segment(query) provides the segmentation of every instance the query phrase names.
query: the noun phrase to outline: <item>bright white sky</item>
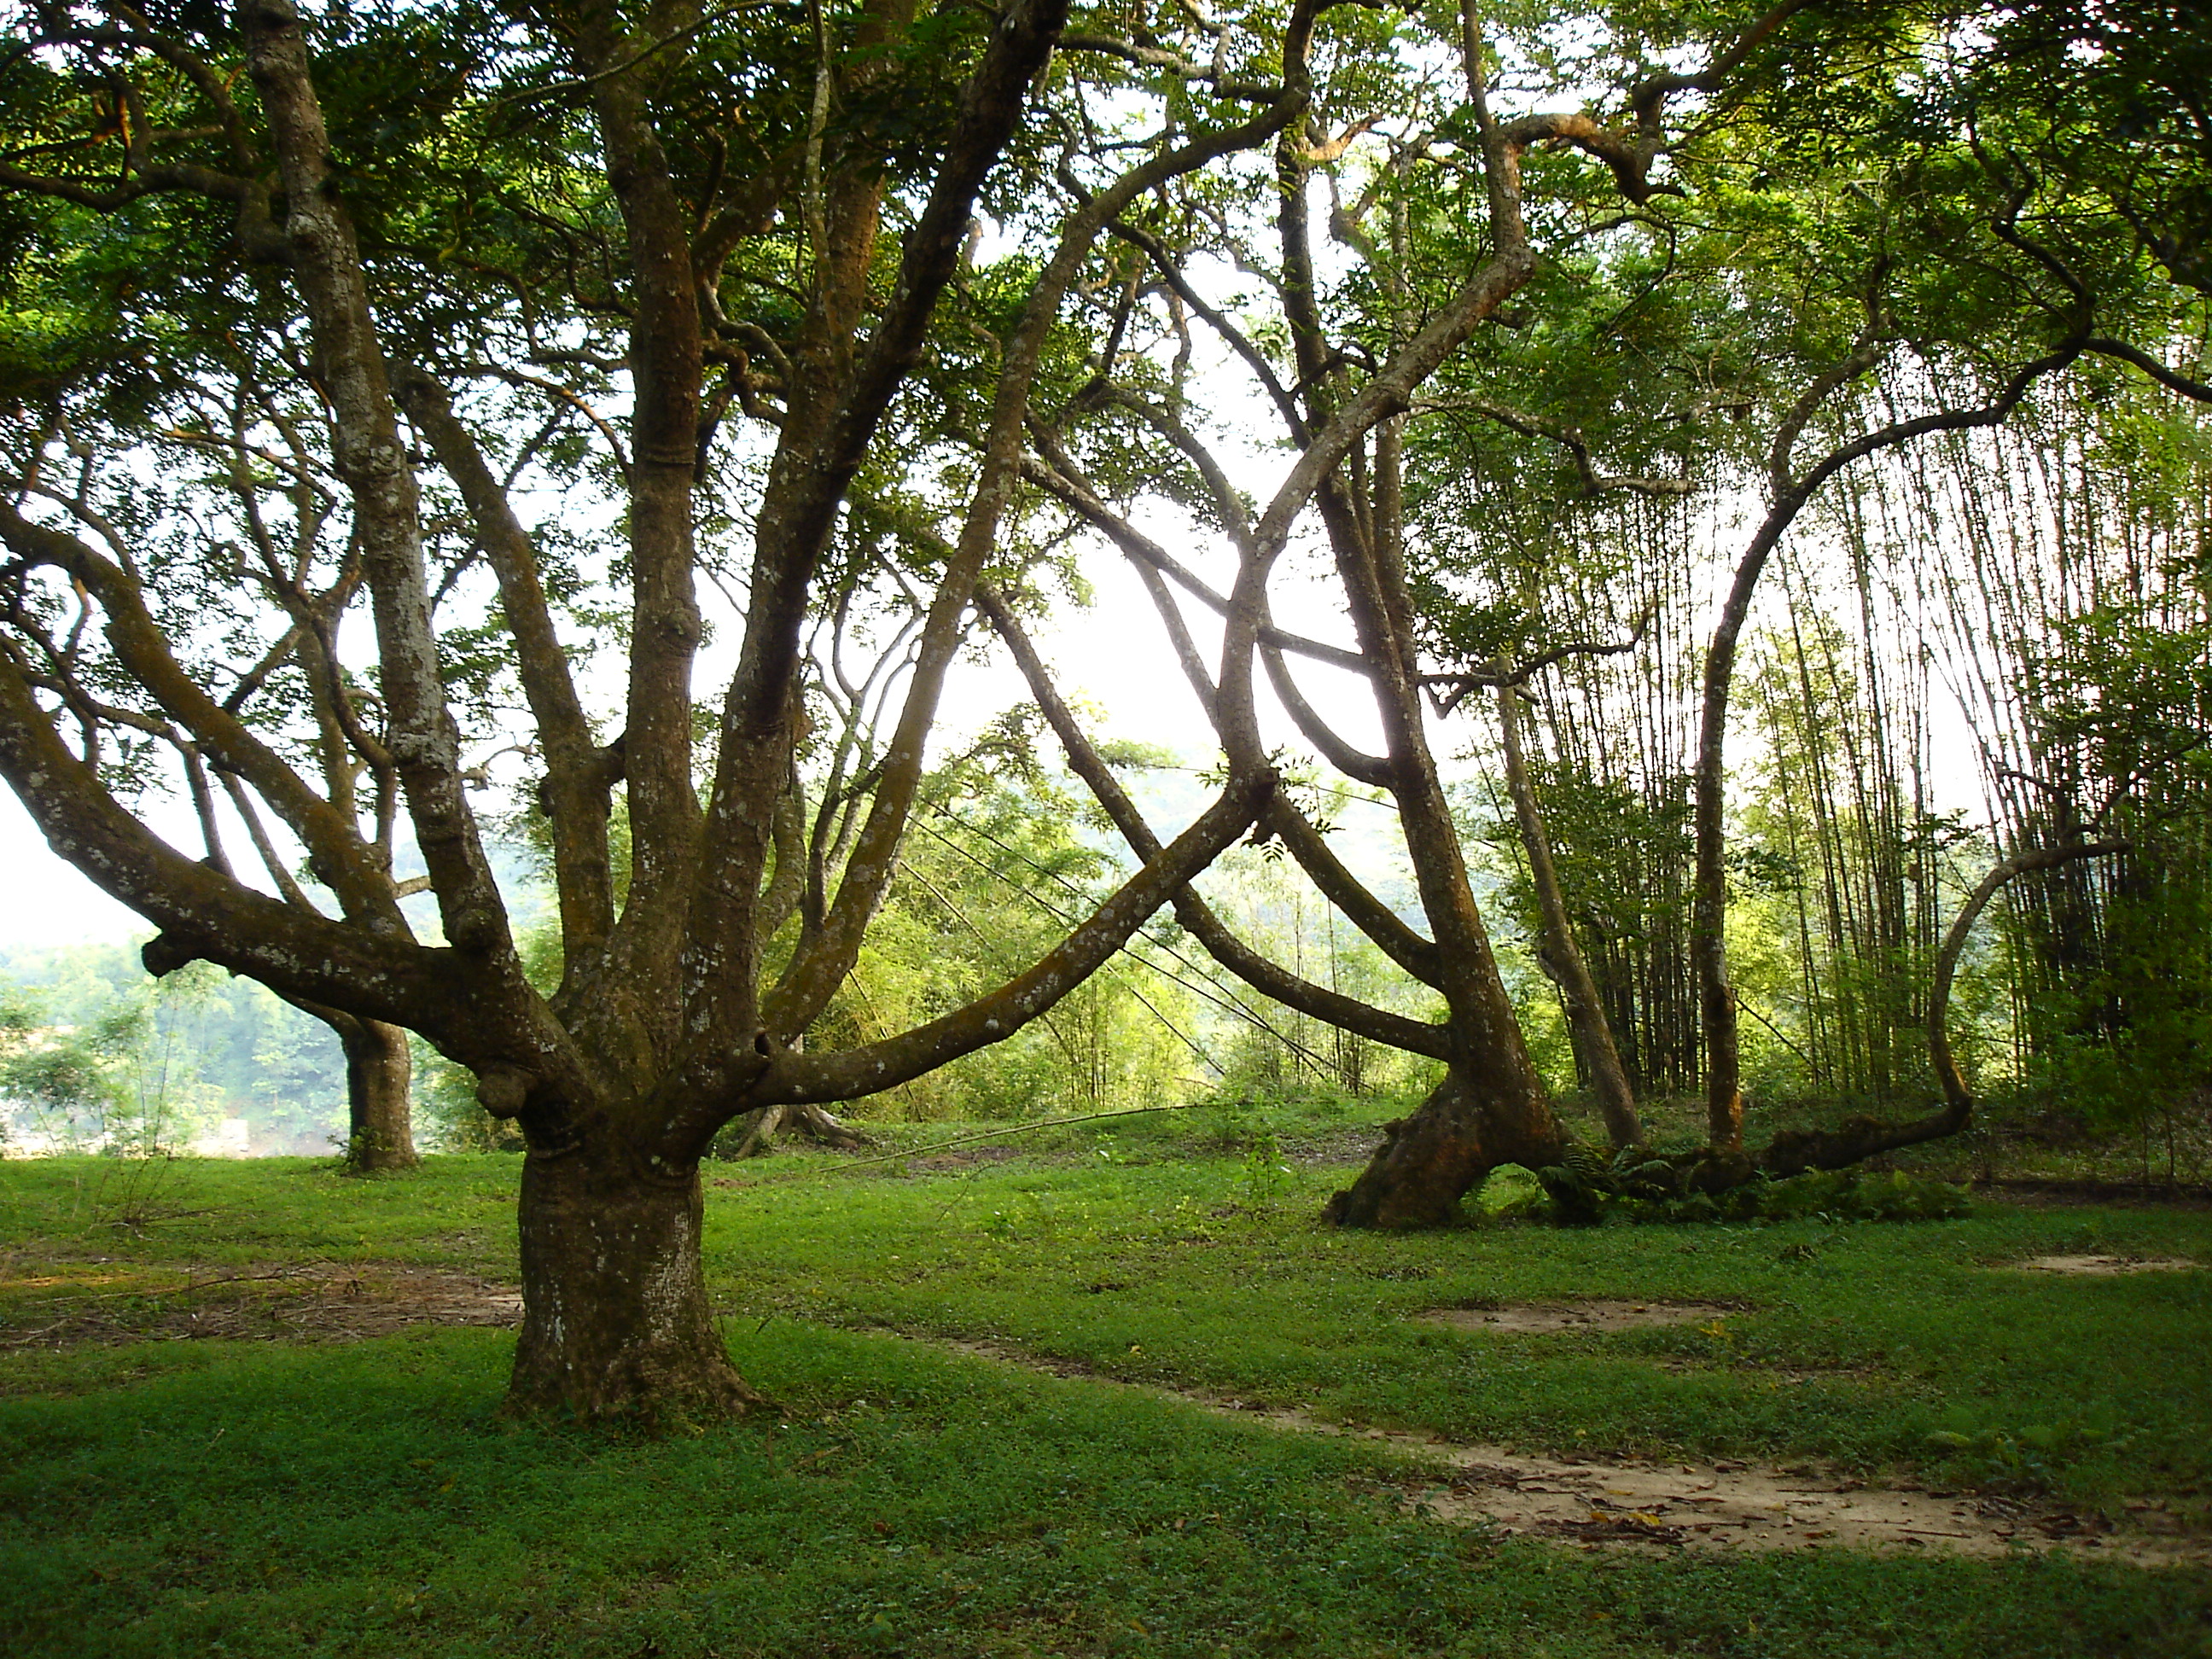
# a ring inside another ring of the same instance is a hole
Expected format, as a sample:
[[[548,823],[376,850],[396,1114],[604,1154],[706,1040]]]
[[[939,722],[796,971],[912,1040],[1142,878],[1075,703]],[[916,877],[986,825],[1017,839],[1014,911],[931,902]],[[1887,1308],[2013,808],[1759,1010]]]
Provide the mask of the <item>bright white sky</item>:
[[[50,851],[40,832],[12,792],[0,788],[0,862],[9,872],[4,907],[0,907],[0,947],[114,941],[150,932],[148,924],[108,896]]]

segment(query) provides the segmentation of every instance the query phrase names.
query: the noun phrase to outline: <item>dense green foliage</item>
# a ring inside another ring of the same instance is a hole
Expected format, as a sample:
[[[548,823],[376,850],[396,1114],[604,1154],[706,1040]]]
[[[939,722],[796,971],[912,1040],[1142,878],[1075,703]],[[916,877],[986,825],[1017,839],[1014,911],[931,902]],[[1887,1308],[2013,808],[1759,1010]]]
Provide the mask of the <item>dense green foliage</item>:
[[[2212,1030],[2212,904],[2204,848],[2212,829],[2212,592],[2203,556],[2212,518],[2212,455],[2201,410],[2099,365],[2044,394],[2001,436],[1945,442],[1847,479],[1809,532],[1782,552],[1740,671],[1729,806],[1729,952],[1755,1099],[1894,1107],[1934,1097],[1925,1034],[1929,968],[1962,896],[2000,856],[2102,835],[2126,842],[2124,854],[2032,875],[2007,890],[1968,948],[1952,1006],[1952,1036],[1976,1091],[2001,1111],[2032,1112],[2094,1136],[2133,1130],[2173,1140],[2178,1176],[2203,1166]],[[1680,513],[1577,506],[1593,544],[1548,589],[1553,604],[1594,631],[1621,623],[1595,579],[1612,571],[1658,608],[1634,654],[1561,664],[1531,707],[1540,749],[1534,769],[1572,917],[1634,1078],[1649,1095],[1686,1091],[1699,1074],[1694,996],[1686,969],[1688,668],[1698,649],[1696,597],[1674,564],[1680,543],[1711,534]],[[1533,938],[1535,912],[1510,814],[1494,784],[1469,792],[1470,813],[1504,883],[1501,918]]]

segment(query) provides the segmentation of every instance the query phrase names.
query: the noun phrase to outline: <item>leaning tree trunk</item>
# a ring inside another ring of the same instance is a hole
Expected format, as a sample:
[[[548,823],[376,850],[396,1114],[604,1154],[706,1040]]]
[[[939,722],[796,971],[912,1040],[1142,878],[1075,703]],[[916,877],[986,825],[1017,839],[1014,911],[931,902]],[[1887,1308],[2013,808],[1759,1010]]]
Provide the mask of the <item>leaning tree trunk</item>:
[[[1977,920],[2000,890],[2019,876],[2089,858],[2130,851],[2130,842],[2114,841],[2076,843],[2019,853],[1994,865],[1973,890],[1942,941],[1934,966],[1927,1012],[1927,1038],[1931,1064],[1943,1093],[1947,1109],[1961,1129],[1970,1119],[1975,1104],[1954,1058],[1949,1034],[1949,1004],[1956,969]]]
[[[590,1419],[630,1419],[649,1427],[729,1416],[763,1401],[737,1372],[714,1321],[705,1290],[701,1250],[703,1198],[697,1166],[650,1167],[626,1145],[589,1139],[559,1151],[532,1149],[526,1160],[519,1200],[524,1310],[506,1409]]]
[[[1975,1104],[1953,1056],[1948,1031],[1949,1001],[1954,973],[1976,921],[1998,891],[2021,874],[2057,867],[2079,860],[2129,851],[2129,842],[2079,842],[2024,852],[2000,861],[1978,882],[1948,931],[1936,957],[1929,999],[1928,1039],[1930,1058],[1944,1100],[1938,1110],[1902,1121],[1856,1115],[1833,1128],[1778,1132],[1756,1159],[1757,1168],[1770,1177],[1786,1177],[1810,1170],[1845,1169],[1875,1157],[1957,1134],[1970,1124]]]
[[[413,1168],[420,1162],[411,1135],[411,1057],[407,1034],[400,1028],[378,1021],[342,1016],[333,1021],[346,1058],[349,1122],[345,1163],[353,1173],[372,1173]]]
[[[1558,987],[1576,1049],[1582,1060],[1613,1146],[1619,1148],[1642,1144],[1644,1133],[1631,1085],[1598,990],[1572,931],[1544,821],[1525,760],[1516,686],[1501,684],[1497,692],[1505,777],[1527,856],[1541,921],[1544,945],[1539,957]]]

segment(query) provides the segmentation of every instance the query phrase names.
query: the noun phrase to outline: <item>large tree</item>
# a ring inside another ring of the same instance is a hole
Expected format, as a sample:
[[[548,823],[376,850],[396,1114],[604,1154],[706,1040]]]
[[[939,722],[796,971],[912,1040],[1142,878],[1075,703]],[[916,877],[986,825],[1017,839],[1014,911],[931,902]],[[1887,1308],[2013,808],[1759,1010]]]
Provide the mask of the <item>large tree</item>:
[[[1462,82],[1343,87],[1305,135],[1278,140],[1279,195],[1267,220],[1197,198],[1117,228],[1147,257],[1164,312],[1210,331],[1274,410],[1299,468],[1318,469],[1322,546],[1349,641],[1264,633],[1261,654],[1286,722],[1328,765],[1395,805],[1428,929],[1424,934],[1352,878],[1291,802],[1278,799],[1265,822],[1323,893],[1443,1004],[1443,1020],[1425,1025],[1301,981],[1245,947],[1195,894],[1178,900],[1178,916],[1224,966],[1302,1012],[1444,1063],[1444,1079],[1330,1211],[1346,1224],[1433,1224],[1497,1164],[1555,1162],[1566,1143],[1528,1056],[1468,880],[1469,859],[1439,777],[1434,722],[1480,688],[1516,687],[1565,656],[1626,648],[1637,618],[1620,603],[1599,637],[1548,616],[1531,550],[1571,547],[1594,501],[1741,490],[1759,502],[1711,623],[1694,780],[1698,882],[1691,939],[1702,985],[1711,1146],[1681,1176],[1711,1183],[1846,1163],[1937,1131],[1948,1118],[1782,1135],[1754,1156],[1743,1152],[1733,992],[1726,973],[1725,743],[1735,650],[1767,559],[1832,478],[1922,439],[1996,423],[2087,353],[2124,358],[2173,385],[2162,355],[2186,300],[2158,272],[2125,216],[2032,159],[2048,128],[2037,110],[1931,99],[1947,57],[1980,39],[1953,8],[1784,6],[1741,20],[1688,15],[1656,31],[1621,13],[1595,20],[1577,56],[1463,18]],[[1239,493],[1218,435],[1140,358],[1037,425],[1030,479],[1135,562],[1230,757],[1259,747],[1249,718],[1213,684],[1181,607],[1249,602],[1276,550]],[[1512,305],[1488,309],[1423,389],[1393,382],[1402,359],[1455,311],[1468,269],[1509,274]],[[1158,841],[1095,757],[1011,617],[1001,625],[1073,757],[1139,853]],[[1237,557],[1233,586],[1147,534],[1161,480]],[[1331,724],[1300,679],[1328,670],[1356,675],[1371,694],[1381,750],[1366,753]],[[1389,396],[1392,413],[1350,450],[1316,454],[1309,434],[1347,402]],[[1505,511],[1460,485],[1484,470],[1516,472],[1520,502]],[[1347,275],[1318,274],[1312,242],[1325,223]],[[1581,113],[1552,114],[1563,92],[1616,88]],[[1259,290],[1224,295],[1214,274],[1227,265]],[[1594,1032],[1603,1023],[1585,988],[1570,995]],[[1617,1134],[1636,1133],[1616,1090]]]
[[[0,767],[57,851],[157,926],[150,969],[207,959],[343,1018],[411,1029],[475,1074],[480,1101],[527,1138],[520,1214],[525,1308],[510,1401],[581,1413],[726,1412],[752,1400],[712,1325],[700,1264],[699,1157],[738,1114],[854,1098],[920,1075],[1039,1018],[1267,807],[1274,783],[1264,754],[1242,744],[1211,804],[1054,945],[1000,985],[920,1027],[839,1050],[805,1039],[854,963],[890,884],[973,592],[1008,539],[1031,382],[1059,351],[1068,297],[1099,304],[1097,241],[1136,201],[1302,121],[1320,6],[1119,34],[1069,33],[1064,0],[926,11],[898,0],[781,9],[556,2],[501,13],[457,3],[303,16],[286,0],[245,0],[234,15],[111,3],[22,7],[10,20],[34,48],[6,60],[9,395],[22,419],[8,447]],[[915,622],[879,751],[828,801],[807,691],[814,620],[900,599]],[[474,793],[504,779],[542,822],[559,913],[559,982],[532,988]],[[850,507],[860,489],[881,505],[928,499],[945,514],[942,545],[902,564]],[[1330,415],[1316,471],[1279,502],[1279,541],[1326,469],[1391,406],[1382,393]],[[1250,703],[1255,588],[1237,598],[1217,674],[1225,703]],[[202,851],[171,845],[152,799],[166,783],[197,808]],[[412,845],[435,923],[404,909],[392,860]],[[1511,284],[1492,280],[1435,337],[1432,360]],[[269,842],[262,878],[224,855],[224,832]],[[940,431],[950,410],[972,411],[976,448],[955,453]],[[720,623],[719,685],[700,700],[708,621]],[[992,220],[1015,251],[985,258]]]
[[[1618,103],[1571,112],[1493,109],[1498,55],[1528,43],[1487,37],[1474,8],[1453,17],[1436,46],[1456,64],[1449,76],[1394,77],[1378,68],[1340,86],[1301,131],[1278,139],[1272,211],[1255,216],[1187,193],[1169,211],[1116,227],[1144,256],[1176,326],[1203,326],[1259,385],[1294,456],[1285,490],[1316,489],[1323,551],[1353,638],[1340,645],[1268,629],[1260,641],[1272,690],[1295,730],[1338,773],[1387,795],[1397,813],[1429,933],[1424,935],[1353,878],[1295,802],[1278,799],[1264,823],[1345,916],[1443,1004],[1441,1021],[1415,1021],[1303,980],[1251,951],[1194,891],[1177,899],[1177,917],[1224,966],[1292,1008],[1444,1064],[1444,1079],[1331,1213],[1342,1222],[1407,1224],[1442,1219],[1489,1167],[1556,1162],[1566,1143],[1527,1048],[1480,910],[1424,704],[1445,679],[1423,658],[1434,635],[1409,576],[1419,553],[1408,545],[1409,435],[1484,331],[1516,333],[1577,302],[1561,293],[1561,253],[1631,224],[1672,185],[1662,175],[1681,106],[1718,94],[1802,23],[1802,4],[1744,17],[1696,20],[1662,40],[1592,20],[1599,46],[1574,72],[1619,77]],[[1232,765],[1255,763],[1265,744],[1249,699],[1218,680],[1194,646],[1176,591],[1224,616],[1269,608],[1267,583],[1291,528],[1277,499],[1255,514],[1180,393],[1139,357],[1071,404],[1056,423],[1039,419],[1031,481],[1123,549],[1148,584],[1197,697]],[[1164,472],[1236,558],[1233,580],[1214,586],[1141,530],[1107,472],[1119,434],[1151,441],[1161,457],[1123,495]],[[1091,749],[1010,613],[993,613],[1076,765],[1140,856],[1158,839]],[[1300,686],[1300,659],[1360,677],[1371,696],[1382,752],[1364,753],[1333,727]],[[1217,258],[1260,278],[1257,318],[1206,294],[1194,267]],[[1560,436],[1588,464],[1573,428],[1495,404],[1491,419]],[[1349,280],[1330,280],[1315,247],[1318,220],[1353,262]],[[1339,411],[1369,404],[1383,412],[1348,445],[1331,442]],[[1599,477],[1592,487],[1679,491],[1673,481]],[[1457,680],[1517,678],[1534,665],[1468,669]],[[1688,73],[1655,68],[1662,52],[1699,58]]]

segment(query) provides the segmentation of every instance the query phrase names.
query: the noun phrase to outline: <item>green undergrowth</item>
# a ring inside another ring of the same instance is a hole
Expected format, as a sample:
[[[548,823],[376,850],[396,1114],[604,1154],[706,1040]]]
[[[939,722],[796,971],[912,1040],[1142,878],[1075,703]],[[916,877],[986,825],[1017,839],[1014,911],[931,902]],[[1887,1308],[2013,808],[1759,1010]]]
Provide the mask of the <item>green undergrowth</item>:
[[[2025,1210],[1982,1203],[1965,1219],[1854,1223],[1832,1210],[1767,1224],[1560,1229],[1498,1221],[1417,1237],[1336,1233],[1311,1218],[1350,1169],[1200,1142],[1176,1157],[1115,1136],[998,1161],[857,1163],[805,1153],[708,1170],[708,1273],[738,1364],[783,1415],[659,1443],[590,1437],[496,1418],[510,1334],[435,1328],[345,1344],[172,1340],[0,1353],[0,1650],[25,1654],[1018,1655],[2212,1654],[2212,1594],[2196,1577],[2036,1558],[1985,1563],[1853,1554],[1650,1559],[1439,1525],[1376,1495],[1394,1453],[1206,1414],[1162,1393],[1031,1371],[930,1341],[962,1338],[1109,1377],[1529,1449],[1818,1460],[2120,1513],[2131,1498],[2201,1511],[2212,1482],[2212,1273],[2068,1279],[2014,1270],[2023,1257],[2075,1252],[2212,1260],[2212,1215],[2153,1210]],[[241,1273],[283,1263],[408,1264],[511,1278],[515,1158],[441,1158],[406,1178],[349,1181],[308,1162],[175,1165],[159,1209],[116,1214],[96,1159],[0,1164],[0,1334],[154,1270]],[[1433,1310],[1595,1297],[1692,1303],[1686,1324],[1602,1333],[1516,1335],[1448,1328],[1418,1317]]]
[[[1410,1516],[1371,1491],[1375,1452],[1218,1419],[1131,1391],[1029,1374],[893,1340],[787,1325],[732,1329],[740,1364],[780,1400],[785,1418],[659,1442],[610,1439],[501,1422],[489,1411],[512,1342],[501,1333],[449,1331],[323,1350],[199,1343],[191,1361],[125,1388],[0,1403],[0,1639],[12,1655],[1764,1655],[2195,1653],[2206,1610],[2203,1588],[2185,1577],[2047,1561],[1884,1560],[1839,1552],[1759,1560],[1644,1559],[1495,1539]]]
[[[710,1189],[708,1255],[712,1282],[741,1311],[990,1341],[1113,1376],[1313,1410],[1328,1418],[1548,1450],[1823,1459],[1866,1471],[1903,1466],[1965,1479],[1977,1465],[1941,1440],[1966,1413],[1976,1432],[2063,1426],[2068,1449],[2045,1464],[2045,1488],[2070,1500],[2107,1504],[2148,1489],[2199,1504],[2212,1492],[2212,1271],[2086,1279],[2024,1273],[2008,1264],[2051,1253],[2179,1255],[2212,1263],[2212,1217],[2198,1212],[2027,1210],[1984,1204],[1965,1219],[1882,1223],[1803,1217],[1765,1224],[1562,1229],[1498,1222],[1409,1237],[1325,1230],[1312,1218],[1343,1170],[1296,1169],[1271,1202],[1253,1206],[1243,1159],[1127,1166],[999,1168],[917,1177],[722,1176]],[[1449,1329],[1417,1316],[1433,1310],[1591,1297],[1668,1298],[1700,1305],[1683,1324],[1589,1334],[1509,1334]]]
[[[1701,1191],[1700,1176],[1711,1167],[1699,1154],[1662,1155],[1636,1146],[1607,1155],[1574,1147],[1564,1164],[1539,1169],[1529,1183],[1510,1183],[1506,1196],[1484,1205],[1492,1216],[1583,1226],[1608,1223],[1769,1223],[1801,1218],[1824,1222],[1946,1220],[1965,1217],[1971,1207],[1965,1187],[1913,1172],[1850,1168],[1771,1178],[1760,1172]]]

